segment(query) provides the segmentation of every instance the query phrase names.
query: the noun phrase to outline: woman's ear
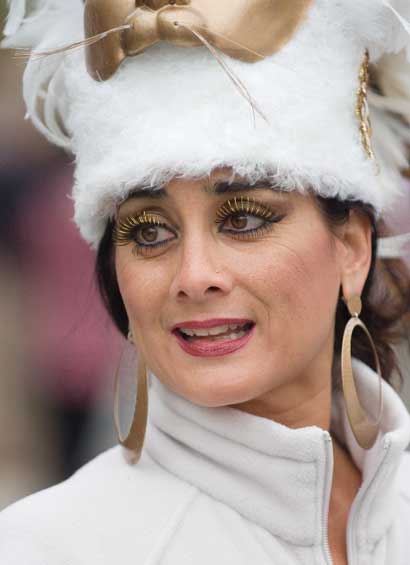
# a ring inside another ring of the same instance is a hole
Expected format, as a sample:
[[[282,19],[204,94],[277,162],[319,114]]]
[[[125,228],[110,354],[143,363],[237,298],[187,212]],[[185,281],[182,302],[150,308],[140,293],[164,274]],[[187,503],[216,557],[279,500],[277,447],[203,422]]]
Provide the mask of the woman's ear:
[[[345,299],[349,298],[356,295],[361,295],[369,272],[372,258],[372,227],[371,222],[368,216],[351,208],[347,223],[344,226],[342,241],[344,245],[344,252],[341,261],[341,268],[343,295]]]

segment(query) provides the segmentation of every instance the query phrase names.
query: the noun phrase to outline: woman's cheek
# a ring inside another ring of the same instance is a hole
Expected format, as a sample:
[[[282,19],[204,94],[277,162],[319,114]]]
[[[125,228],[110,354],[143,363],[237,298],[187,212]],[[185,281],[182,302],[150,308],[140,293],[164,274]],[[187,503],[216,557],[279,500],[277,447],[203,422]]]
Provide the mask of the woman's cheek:
[[[157,326],[155,322],[160,319],[161,312],[168,295],[169,282],[168,269],[161,264],[154,261],[144,260],[139,260],[132,256],[119,257],[116,263],[118,284],[128,316],[136,334],[153,331],[157,331]]]
[[[254,264],[255,271],[254,280],[257,277],[261,294],[272,307],[271,315],[277,318],[280,314],[286,317],[288,323],[312,323],[321,311],[330,321],[332,311],[339,282],[338,273],[329,240],[328,234],[318,231],[315,235],[307,233],[305,238],[279,245],[272,249],[270,260],[265,256],[265,261]],[[258,276],[256,272],[260,272],[263,276]]]
[[[135,291],[135,287],[137,283],[135,269],[135,265],[129,251],[125,248],[120,248],[116,250],[115,261],[116,276],[120,292],[122,298],[128,314],[130,315],[133,298],[136,294]]]
[[[118,285],[124,304],[129,319],[134,331],[137,331],[137,326],[143,321],[144,313],[144,309],[142,305],[147,303],[152,298],[146,296],[146,292],[149,288],[144,271],[139,261],[132,255],[130,251],[125,248],[121,248],[117,253],[115,262]]]
[[[340,280],[336,262],[334,258],[327,234],[318,234],[317,237],[307,238],[305,245],[300,247],[297,253],[290,254],[287,261],[287,267],[284,271],[281,280],[277,282],[283,296],[288,302],[288,310],[287,317],[289,330],[293,338],[306,352],[320,350],[330,338],[334,322],[334,312],[336,305]]]

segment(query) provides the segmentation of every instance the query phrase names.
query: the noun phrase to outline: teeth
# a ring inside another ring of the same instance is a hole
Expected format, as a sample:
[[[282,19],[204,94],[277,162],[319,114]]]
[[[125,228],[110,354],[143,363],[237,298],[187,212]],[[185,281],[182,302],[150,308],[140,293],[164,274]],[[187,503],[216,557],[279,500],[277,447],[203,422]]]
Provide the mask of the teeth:
[[[228,335],[222,335],[214,336],[213,335],[212,340],[217,341],[221,341],[234,340],[238,339],[243,336],[247,333],[245,331],[241,331],[239,332],[232,333]]]
[[[202,337],[210,335],[210,330],[203,328],[196,328],[194,331],[194,335],[197,336]],[[217,328],[212,328],[215,329]],[[213,335],[215,335],[214,333]]]
[[[236,339],[246,334],[247,333],[240,328],[243,328],[243,324],[241,325],[224,325],[218,326],[211,328],[198,328],[194,329],[188,328],[180,328],[180,331],[187,336],[192,337],[199,337],[216,336],[220,335],[225,334],[229,331],[233,332],[228,335],[224,335],[224,339]]]
[[[227,325],[222,325],[224,326],[213,327],[215,328],[210,328],[207,330],[207,334],[210,335],[217,335],[222,333],[226,333],[230,327]]]

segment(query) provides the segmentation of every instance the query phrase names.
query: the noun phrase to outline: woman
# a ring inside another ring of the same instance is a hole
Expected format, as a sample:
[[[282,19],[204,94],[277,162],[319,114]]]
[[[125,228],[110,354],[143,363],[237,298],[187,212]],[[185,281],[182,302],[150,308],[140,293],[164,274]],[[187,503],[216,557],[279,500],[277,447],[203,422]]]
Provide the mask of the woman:
[[[404,90],[409,9],[399,4],[361,1],[230,2],[229,8],[206,0],[187,2],[148,2],[90,0],[85,3],[45,2],[21,26],[17,3],[8,21],[6,45],[30,44],[53,55],[37,63],[33,54],[26,72],[25,89],[28,110],[34,122],[53,141],[70,148],[76,155],[75,218],[85,238],[97,248],[97,273],[103,298],[118,328],[138,350],[138,398],[128,437],[120,438],[128,464],[117,447],[96,458],[66,482],[15,504],[0,515],[0,562],[7,564],[153,563],[406,564],[409,559],[410,488],[406,479],[410,463],[405,451],[410,439],[410,416],[389,382],[397,368],[392,344],[403,331],[410,301],[409,274],[398,260],[410,236],[383,238],[385,210],[401,206],[400,170],[407,161],[408,103]],[[56,48],[76,39],[84,16],[86,38],[77,54],[65,54],[79,44]],[[372,124],[373,137],[368,114],[369,60],[373,62]],[[226,80],[218,61],[235,86]]]

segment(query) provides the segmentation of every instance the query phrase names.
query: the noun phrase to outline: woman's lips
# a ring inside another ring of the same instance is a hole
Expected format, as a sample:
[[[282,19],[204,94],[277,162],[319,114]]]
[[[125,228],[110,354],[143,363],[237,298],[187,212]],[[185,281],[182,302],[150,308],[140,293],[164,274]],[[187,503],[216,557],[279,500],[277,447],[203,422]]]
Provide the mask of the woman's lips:
[[[175,326],[172,332],[175,336],[182,349],[187,353],[193,356],[207,357],[222,356],[235,352],[245,346],[252,337],[255,325],[251,320],[235,319],[216,319],[199,322],[184,322]]]
[[[172,327],[172,331],[177,330],[182,328],[199,329],[207,328],[212,328],[223,325],[243,325],[248,323],[253,324],[253,322],[251,319],[237,318],[214,318],[212,319],[197,321],[193,320],[180,322],[176,324]]]

